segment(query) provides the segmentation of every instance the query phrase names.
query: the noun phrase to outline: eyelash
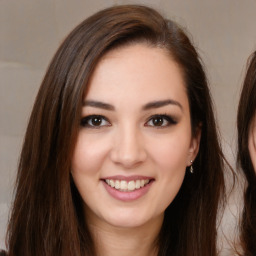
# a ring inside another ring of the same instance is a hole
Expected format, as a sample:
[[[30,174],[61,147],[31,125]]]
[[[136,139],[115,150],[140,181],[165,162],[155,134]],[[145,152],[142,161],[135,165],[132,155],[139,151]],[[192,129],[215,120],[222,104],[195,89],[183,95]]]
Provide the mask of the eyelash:
[[[162,128],[169,127],[169,126],[177,124],[177,122],[174,118],[167,114],[158,114],[151,116],[146,123],[145,126],[160,128]],[[163,125],[158,125],[160,126],[156,125],[152,124],[153,125],[148,125],[149,122],[153,122],[154,119],[161,119],[161,123],[162,122],[166,123]]]
[[[177,124],[177,122],[174,118],[167,114],[157,114],[152,116],[147,120],[147,121],[144,126],[149,127],[163,128],[171,126]],[[81,119],[80,125],[86,128],[99,129],[102,127],[107,127],[111,126],[111,124],[107,118],[101,115],[90,115]],[[154,122],[154,119],[160,121],[160,125],[156,125],[152,122]],[[95,121],[99,121],[99,125],[93,124],[92,122]],[[103,125],[101,124],[104,122],[105,122]],[[151,122],[153,124],[148,124]]]
[[[101,115],[90,115],[88,116],[87,116],[81,119],[80,125],[83,127],[89,128],[98,129],[103,126],[111,126],[110,121],[109,123],[108,119]],[[100,119],[100,125],[96,125],[91,122],[93,122],[93,118],[95,122],[97,118],[99,122]],[[102,122],[107,122],[107,124],[101,125]]]

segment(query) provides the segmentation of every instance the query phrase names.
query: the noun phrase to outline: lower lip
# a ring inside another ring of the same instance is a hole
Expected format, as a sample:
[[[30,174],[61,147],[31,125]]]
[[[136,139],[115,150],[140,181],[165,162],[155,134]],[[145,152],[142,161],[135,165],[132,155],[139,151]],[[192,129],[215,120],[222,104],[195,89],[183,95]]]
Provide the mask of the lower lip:
[[[114,198],[118,200],[125,201],[131,201],[136,200],[143,196],[147,193],[153,182],[152,181],[148,183],[148,184],[143,187],[139,189],[137,189],[133,191],[129,191],[125,192],[117,190],[114,188],[113,188],[104,182],[106,181],[102,181],[105,188],[110,195]]]

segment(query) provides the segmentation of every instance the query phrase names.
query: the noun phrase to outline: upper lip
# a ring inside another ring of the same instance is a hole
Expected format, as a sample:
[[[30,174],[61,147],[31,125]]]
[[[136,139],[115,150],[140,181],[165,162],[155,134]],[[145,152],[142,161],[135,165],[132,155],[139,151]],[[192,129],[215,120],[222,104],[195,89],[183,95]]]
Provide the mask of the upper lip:
[[[135,175],[131,176],[115,175],[116,176],[111,176],[103,177],[102,180],[108,180],[106,179],[113,180],[123,180],[127,181],[138,180],[148,180],[146,179],[151,180],[155,178],[148,176]]]

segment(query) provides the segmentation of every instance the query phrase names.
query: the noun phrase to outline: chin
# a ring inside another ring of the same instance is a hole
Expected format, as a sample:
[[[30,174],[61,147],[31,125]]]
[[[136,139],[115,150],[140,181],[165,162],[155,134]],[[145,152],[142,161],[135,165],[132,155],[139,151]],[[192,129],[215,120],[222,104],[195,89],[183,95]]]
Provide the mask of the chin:
[[[106,216],[106,217],[105,221],[110,225],[117,228],[125,228],[125,229],[130,228],[134,228],[143,227],[141,226],[147,225],[151,222],[155,222],[156,219],[158,219],[157,217],[149,214],[145,214],[141,211],[137,212],[139,211],[133,212],[135,211],[127,212],[122,211],[114,214],[113,211],[110,216]],[[158,216],[162,221],[162,216],[165,214],[161,214]]]
[[[122,220],[109,221],[109,224],[114,227],[116,228],[123,229],[132,229],[144,226],[147,223],[144,221],[140,221],[132,219],[126,220],[122,219]]]

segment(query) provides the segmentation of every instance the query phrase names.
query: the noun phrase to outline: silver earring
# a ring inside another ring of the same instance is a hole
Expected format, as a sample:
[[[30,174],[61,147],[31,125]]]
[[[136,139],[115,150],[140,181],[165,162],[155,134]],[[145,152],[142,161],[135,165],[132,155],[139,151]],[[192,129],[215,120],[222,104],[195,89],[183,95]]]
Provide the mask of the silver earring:
[[[193,174],[194,172],[193,166],[192,165],[193,161],[191,159],[190,164],[191,162],[190,169],[190,173]]]

